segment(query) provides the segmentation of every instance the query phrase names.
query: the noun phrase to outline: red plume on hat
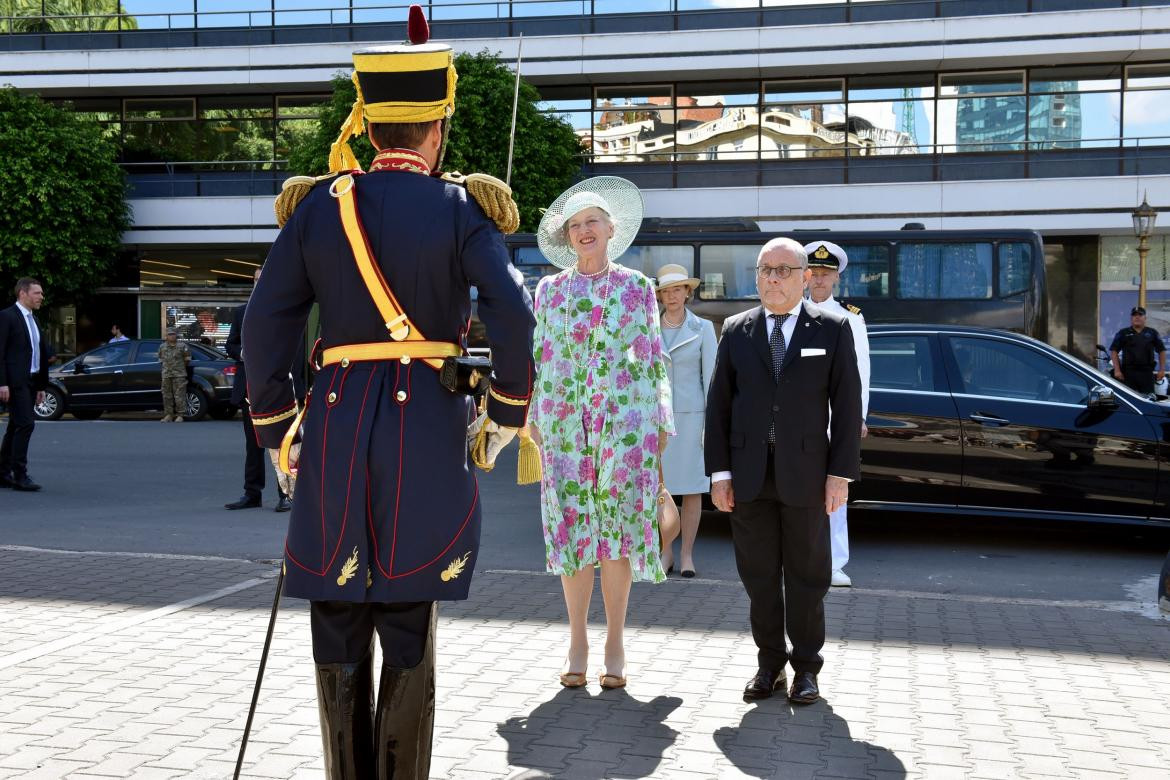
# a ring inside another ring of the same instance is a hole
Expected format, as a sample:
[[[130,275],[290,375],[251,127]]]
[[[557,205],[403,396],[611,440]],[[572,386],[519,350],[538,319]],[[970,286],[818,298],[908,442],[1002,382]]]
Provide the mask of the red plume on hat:
[[[407,32],[410,43],[416,45],[426,43],[429,39],[429,26],[424,13],[420,5],[414,4],[409,7]]]

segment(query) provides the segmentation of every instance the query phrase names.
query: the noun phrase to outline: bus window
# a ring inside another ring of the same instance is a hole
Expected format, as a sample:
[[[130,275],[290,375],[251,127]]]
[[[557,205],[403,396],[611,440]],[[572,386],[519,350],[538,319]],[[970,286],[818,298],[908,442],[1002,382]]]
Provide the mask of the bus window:
[[[700,281],[699,298],[703,300],[736,299],[758,299],[755,266],[762,242],[748,245],[722,244],[705,244],[700,247],[699,277]]]
[[[990,242],[963,243],[903,241],[898,247],[897,262],[897,297],[903,299],[990,299],[992,295],[992,246]]]
[[[889,296],[890,248],[888,244],[843,244],[848,257],[848,263],[840,279],[838,296],[843,299],[864,298],[884,298]]]
[[[693,273],[694,263],[694,250],[692,245],[642,245],[634,244],[617,261],[623,265],[641,272],[651,279],[655,278],[659,269],[664,265],[672,263],[679,264],[685,268],[688,274]]]
[[[1031,288],[1032,280],[1032,250],[1029,244],[1021,242],[1001,242],[998,247],[999,251],[998,294],[1003,297],[1025,293]]]

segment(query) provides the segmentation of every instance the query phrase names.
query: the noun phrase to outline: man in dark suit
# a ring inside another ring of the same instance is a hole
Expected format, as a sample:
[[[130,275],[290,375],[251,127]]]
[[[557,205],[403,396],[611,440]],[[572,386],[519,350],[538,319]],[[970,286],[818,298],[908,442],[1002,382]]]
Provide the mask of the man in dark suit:
[[[712,480],[712,501],[719,510],[730,512],[738,572],[749,596],[751,629],[758,648],[758,671],[744,690],[744,701],[763,699],[786,687],[785,667],[790,662],[795,673],[788,700],[802,705],[819,698],[817,681],[825,635],[823,599],[830,586],[831,560],[828,515],[847,501],[848,483],[859,477],[861,387],[851,329],[843,316],[820,309],[801,298],[810,275],[803,246],[790,239],[773,239],[761,249],[757,262],[757,287],[763,305],[726,320],[717,353],[714,377],[708,393],[705,436],[705,463]],[[788,652],[785,629],[793,646]]]
[[[43,304],[44,294],[40,282],[31,278],[21,278],[15,286],[16,303],[0,312],[0,402],[8,404],[9,420],[0,449],[0,486],[22,491],[37,491],[42,487],[32,481],[27,472],[27,453],[35,422],[34,405],[42,402],[48,378],[48,348],[33,314]]]
[[[235,361],[236,370],[231,398],[231,403],[240,408],[245,441],[244,494],[235,501],[224,505],[225,509],[232,510],[261,507],[266,478],[266,452],[257,439],[252,421],[247,394],[247,376],[242,347],[242,330],[247,304],[243,304],[233,310],[231,327],[225,345],[225,350]],[[297,402],[303,402],[305,395],[305,352],[303,338],[291,371]],[[278,496],[274,512],[289,512],[292,507],[291,498],[281,488],[278,481]],[[256,269],[253,281],[258,281],[262,272]]]
[[[446,126],[454,108],[455,64],[450,46],[434,44],[384,47],[354,53],[358,99],[331,156],[332,178],[318,183],[304,176],[288,181],[276,208],[283,223],[246,310],[242,337],[252,418],[262,446],[281,447],[287,433],[302,436],[299,452],[290,437],[284,457],[298,475],[285,552],[285,594],[310,600],[310,620],[327,778],[421,780],[429,775],[435,696],[435,601],[466,599],[479,548],[481,504],[467,449],[467,425],[476,417],[473,398],[444,384],[443,360],[464,355],[474,285],[491,349],[492,371],[484,404],[491,427],[487,449],[525,424],[533,374],[531,302],[494,219],[464,187],[432,175],[442,157]],[[303,418],[297,411],[287,372],[314,301],[319,305],[320,339],[314,363],[319,367]],[[367,173],[357,175],[347,141],[364,123],[377,153]],[[425,18],[411,6],[411,40],[424,39]],[[381,679],[375,676],[371,643],[376,631],[382,647]]]

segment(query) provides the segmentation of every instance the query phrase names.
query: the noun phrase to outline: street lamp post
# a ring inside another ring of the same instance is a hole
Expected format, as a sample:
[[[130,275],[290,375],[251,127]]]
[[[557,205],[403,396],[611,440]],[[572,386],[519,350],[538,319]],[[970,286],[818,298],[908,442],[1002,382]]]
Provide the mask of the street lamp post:
[[[1147,277],[1146,269],[1147,265],[1147,255],[1149,250],[1148,239],[1154,229],[1157,213],[1148,203],[1144,193],[1142,204],[1133,211],[1132,216],[1135,234],[1139,241],[1138,247],[1139,259],[1139,294],[1138,305],[1144,308],[1146,305]]]

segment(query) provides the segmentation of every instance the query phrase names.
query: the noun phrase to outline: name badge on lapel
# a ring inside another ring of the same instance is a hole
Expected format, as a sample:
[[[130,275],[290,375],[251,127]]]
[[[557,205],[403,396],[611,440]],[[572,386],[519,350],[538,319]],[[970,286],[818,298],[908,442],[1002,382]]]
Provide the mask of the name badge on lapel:
[[[800,357],[804,358],[805,357],[822,356],[826,355],[826,350],[823,348],[801,348]]]

